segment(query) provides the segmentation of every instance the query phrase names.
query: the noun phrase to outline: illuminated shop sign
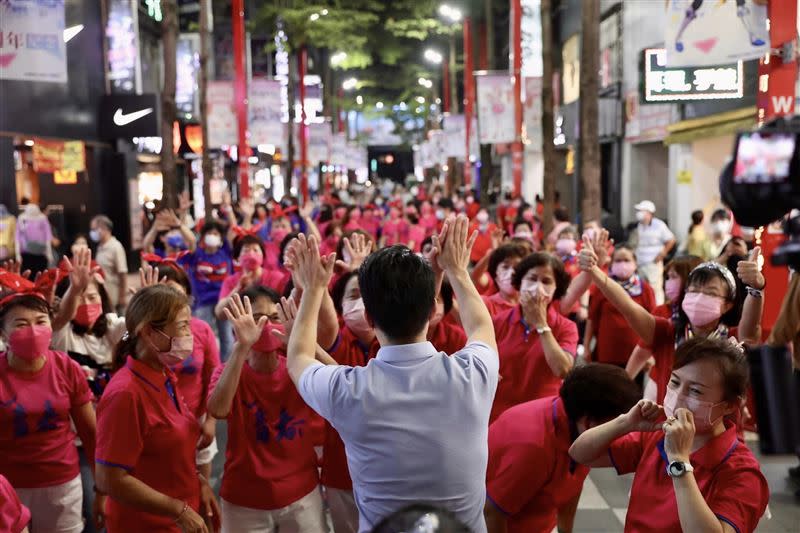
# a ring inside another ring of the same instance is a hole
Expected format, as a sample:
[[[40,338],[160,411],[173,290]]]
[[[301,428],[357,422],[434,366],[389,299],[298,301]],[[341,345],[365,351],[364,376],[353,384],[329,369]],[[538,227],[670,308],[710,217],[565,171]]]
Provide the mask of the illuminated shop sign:
[[[692,100],[734,99],[743,97],[743,66],[742,62],[712,66],[692,67],[667,67],[667,54],[665,49],[645,49],[644,54],[644,101],[649,102],[672,102]]]

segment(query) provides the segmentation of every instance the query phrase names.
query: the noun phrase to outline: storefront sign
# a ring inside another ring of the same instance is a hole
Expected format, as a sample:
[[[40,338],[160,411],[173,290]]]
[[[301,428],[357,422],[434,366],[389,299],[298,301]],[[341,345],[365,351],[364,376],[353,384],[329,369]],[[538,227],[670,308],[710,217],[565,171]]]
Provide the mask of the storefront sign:
[[[644,54],[644,93],[646,102],[673,102],[689,100],[707,100],[743,98],[743,66],[742,61],[730,64],[712,66],[679,68],[667,66],[667,52],[663,49],[645,49]]]
[[[282,153],[286,152],[287,131],[286,124],[282,123],[281,100],[281,84],[280,80],[254,79],[250,82],[248,107],[249,117],[249,145],[255,145],[269,144],[280,148]]]
[[[59,185],[77,184],[77,172],[73,170],[56,170],[54,173],[54,184]]]
[[[507,73],[476,73],[476,78],[479,139],[481,144],[511,143],[516,140],[514,113],[512,79]]]
[[[133,0],[110,0],[108,6],[108,16],[106,28],[107,56],[107,63],[108,67],[107,76],[111,84],[112,93],[136,93],[140,83],[140,66],[137,46],[138,38],[138,14]]]
[[[55,141],[35,138],[33,148],[33,166],[35,172],[44,173],[54,173],[57,171],[67,171],[82,172],[86,170],[85,155],[85,147],[83,142],[79,141]]]
[[[726,1],[706,1],[696,8],[694,0],[670,0],[667,5],[666,18],[666,26],[667,64],[671,67],[712,66],[736,61],[758,58],[768,53],[770,40],[767,28],[767,4],[766,0]],[[772,3],[789,4],[791,0]]]
[[[33,1],[7,0],[0,3],[0,79],[58,83],[67,83],[66,43],[64,42],[65,14],[64,0]]]
[[[135,137],[150,136],[159,136],[159,117],[156,94],[135,95],[131,94],[114,94],[105,96],[102,103],[100,115],[100,128],[104,138],[113,139],[131,139]]]
[[[238,123],[234,107],[234,87],[232,81],[209,81],[207,91],[207,113],[209,144],[209,148],[217,148],[236,145],[238,141]]]

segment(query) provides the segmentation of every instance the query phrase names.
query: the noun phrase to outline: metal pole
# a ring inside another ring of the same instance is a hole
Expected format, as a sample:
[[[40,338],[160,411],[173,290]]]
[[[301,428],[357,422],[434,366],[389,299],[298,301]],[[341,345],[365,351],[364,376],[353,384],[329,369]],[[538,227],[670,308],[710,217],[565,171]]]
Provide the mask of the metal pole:
[[[473,58],[472,35],[471,21],[470,17],[465,17],[463,24],[464,66],[464,97],[465,143],[466,144],[464,172],[464,183],[467,187],[471,185],[472,171],[472,167],[470,159],[470,152],[471,124],[474,106],[474,95]]]
[[[519,196],[521,191],[523,168],[523,149],[521,137],[522,125],[522,113],[521,90],[522,81],[521,72],[521,0],[511,0],[512,42],[510,48],[510,64],[512,69],[514,98],[515,122],[515,141],[512,145],[512,171],[514,192],[515,196]]]
[[[243,0],[232,0],[232,27],[234,55],[235,80],[234,84],[235,98],[235,107],[238,123],[238,162],[240,197],[245,198],[250,197],[248,164],[249,148],[247,142],[247,93],[245,69],[245,53],[244,9]]]
[[[442,73],[442,91],[443,107],[443,111],[449,113],[451,109],[450,94],[450,83],[449,66],[449,62],[443,60],[442,63],[443,70]]]
[[[301,118],[299,134],[300,148],[300,162],[301,166],[300,177],[300,190],[303,201],[308,201],[308,177],[307,173],[308,157],[308,128],[306,122],[305,95],[306,91],[304,81],[306,71],[307,57],[307,49],[303,45],[298,52],[298,64],[299,94],[301,109]]]
[[[452,107],[450,113],[457,114],[459,110],[459,106],[457,96],[457,77],[456,54],[455,34],[450,34],[449,49],[450,47],[449,54],[450,92],[451,92],[450,100]]]

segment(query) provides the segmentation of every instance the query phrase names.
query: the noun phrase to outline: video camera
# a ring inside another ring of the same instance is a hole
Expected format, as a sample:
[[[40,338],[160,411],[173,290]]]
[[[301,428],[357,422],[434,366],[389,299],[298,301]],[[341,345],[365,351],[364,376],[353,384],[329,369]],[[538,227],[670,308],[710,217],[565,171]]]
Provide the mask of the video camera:
[[[787,265],[800,271],[800,215],[787,216],[795,209],[800,209],[800,116],[776,118],[754,131],[741,132],[737,136],[732,159],[724,168],[720,177],[720,194],[723,201],[731,208],[737,222],[744,226],[755,227],[766,226],[784,217],[783,229],[788,238],[775,252],[772,258],[773,265]]]

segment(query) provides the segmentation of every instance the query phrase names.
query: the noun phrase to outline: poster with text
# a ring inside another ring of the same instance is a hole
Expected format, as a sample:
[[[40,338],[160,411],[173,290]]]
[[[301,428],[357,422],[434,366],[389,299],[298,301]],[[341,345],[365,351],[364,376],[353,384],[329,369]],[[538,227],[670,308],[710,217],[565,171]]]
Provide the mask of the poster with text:
[[[475,75],[477,92],[479,139],[480,144],[509,143],[515,141],[514,106],[514,100],[511,76],[505,73]]]
[[[249,91],[248,111],[249,115],[249,145],[256,145],[269,144],[278,147],[282,153],[286,154],[286,125],[281,120],[281,87],[279,81],[266,79],[253,79],[250,84]]]
[[[0,0],[0,79],[58,83],[67,83],[67,71],[66,44],[64,40],[65,18],[64,0]]]
[[[665,40],[667,47],[667,66],[673,67],[717,65],[743,60],[759,58],[769,51],[769,33],[767,27],[767,0],[720,1],[716,0],[669,0],[667,7],[667,15]]]
[[[238,123],[234,107],[234,87],[232,81],[209,81],[207,91],[207,109],[209,148],[219,148],[223,146],[229,146],[236,145],[238,141]]]
[[[532,150],[538,152],[542,151],[542,127],[541,123],[542,109],[541,95],[542,91],[542,77],[523,77],[524,84],[523,87],[525,96],[525,100],[523,110],[523,115],[525,131],[526,136],[529,143],[528,147]]]

